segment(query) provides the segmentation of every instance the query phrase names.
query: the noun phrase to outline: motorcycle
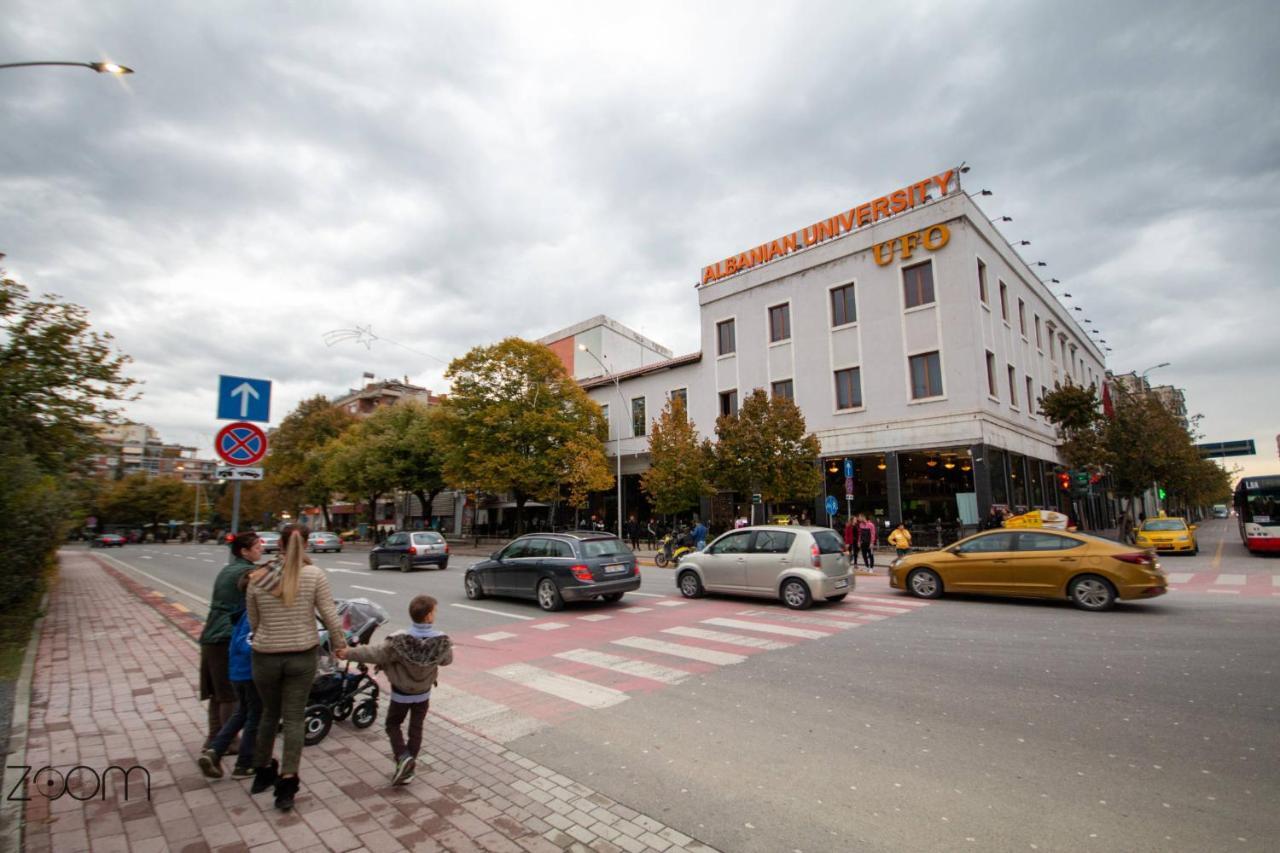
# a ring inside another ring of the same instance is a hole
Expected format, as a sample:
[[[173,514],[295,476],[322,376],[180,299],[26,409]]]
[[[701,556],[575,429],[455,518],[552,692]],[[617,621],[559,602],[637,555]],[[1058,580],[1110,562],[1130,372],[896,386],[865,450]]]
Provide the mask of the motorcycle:
[[[696,550],[688,531],[682,530],[675,533],[669,533],[662,538],[660,547],[655,555],[655,562],[658,567],[665,567],[670,564],[677,566],[682,559]]]

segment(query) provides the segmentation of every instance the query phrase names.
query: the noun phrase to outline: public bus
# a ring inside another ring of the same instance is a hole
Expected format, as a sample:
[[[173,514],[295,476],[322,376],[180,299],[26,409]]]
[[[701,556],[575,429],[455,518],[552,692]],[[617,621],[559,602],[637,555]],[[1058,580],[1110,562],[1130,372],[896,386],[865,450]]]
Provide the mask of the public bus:
[[[1242,540],[1246,548],[1253,553],[1280,552],[1280,475],[1242,478],[1236,489],[1234,501]]]

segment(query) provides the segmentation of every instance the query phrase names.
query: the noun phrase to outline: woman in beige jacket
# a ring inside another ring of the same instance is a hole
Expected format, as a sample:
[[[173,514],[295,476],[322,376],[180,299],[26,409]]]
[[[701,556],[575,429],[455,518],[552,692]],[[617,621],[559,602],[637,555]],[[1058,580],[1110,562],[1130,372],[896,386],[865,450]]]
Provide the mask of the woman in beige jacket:
[[[317,667],[317,655],[320,640],[315,618],[318,613],[329,633],[332,651],[346,648],[345,637],[325,573],[305,556],[306,532],[300,525],[288,525],[280,536],[280,557],[252,573],[245,598],[252,635],[253,679],[263,705],[254,753],[257,768],[250,793],[259,793],[274,785],[276,808],[290,810],[299,786],[298,769],[304,734],[304,710]],[[275,734],[283,718],[283,749],[279,764],[272,756]]]

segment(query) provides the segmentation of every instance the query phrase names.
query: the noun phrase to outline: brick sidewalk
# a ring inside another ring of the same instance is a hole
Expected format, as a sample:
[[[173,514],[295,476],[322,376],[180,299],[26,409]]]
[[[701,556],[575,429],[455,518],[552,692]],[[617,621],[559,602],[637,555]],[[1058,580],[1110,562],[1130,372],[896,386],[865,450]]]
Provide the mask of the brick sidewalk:
[[[198,650],[189,633],[197,623],[161,597],[127,582],[88,554],[63,551],[60,574],[41,633],[32,687],[26,764],[36,769],[49,765],[64,773],[79,764],[100,772],[109,765],[146,767],[150,774],[150,800],[136,771],[126,793],[117,774],[98,796],[92,775],[79,770],[66,795],[52,799],[29,787],[24,848],[31,851],[264,851],[511,851],[707,851],[711,848],[491,741],[429,714],[418,776],[408,787],[387,784],[391,764],[381,721],[363,732],[337,722],[322,744],[304,749],[300,775],[303,785],[293,813],[276,812],[269,792],[251,798],[246,780],[206,780],[195,765],[207,716],[196,696]],[[59,778],[46,772],[36,782]]]

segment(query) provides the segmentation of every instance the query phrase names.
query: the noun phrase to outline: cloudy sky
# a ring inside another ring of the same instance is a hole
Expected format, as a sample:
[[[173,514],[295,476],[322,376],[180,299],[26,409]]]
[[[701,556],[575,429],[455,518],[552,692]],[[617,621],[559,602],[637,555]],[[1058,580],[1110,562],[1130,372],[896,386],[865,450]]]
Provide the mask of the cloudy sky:
[[[963,161],[973,165],[965,188],[994,190],[981,204],[990,216],[1012,215],[1006,237],[1025,240],[1112,345],[1110,367],[1120,373],[1171,361],[1151,379],[1183,386],[1207,440],[1254,438],[1260,452],[1246,470],[1278,470],[1280,286],[1269,257],[1280,230],[1280,17],[1269,2],[1247,3],[779,3],[175,3],[7,0],[0,28],[0,61],[112,59],[138,71],[121,79],[72,68],[0,70],[0,247],[9,276],[90,307],[95,325],[116,335],[146,393],[127,413],[158,428],[166,440],[210,446],[219,372],[274,379],[274,422],[305,395],[343,393],[365,372],[409,378],[439,391],[448,359],[508,335],[535,337],[603,312],[682,353],[698,349],[695,283],[704,264]],[[325,345],[325,331],[369,326],[380,340]]]

